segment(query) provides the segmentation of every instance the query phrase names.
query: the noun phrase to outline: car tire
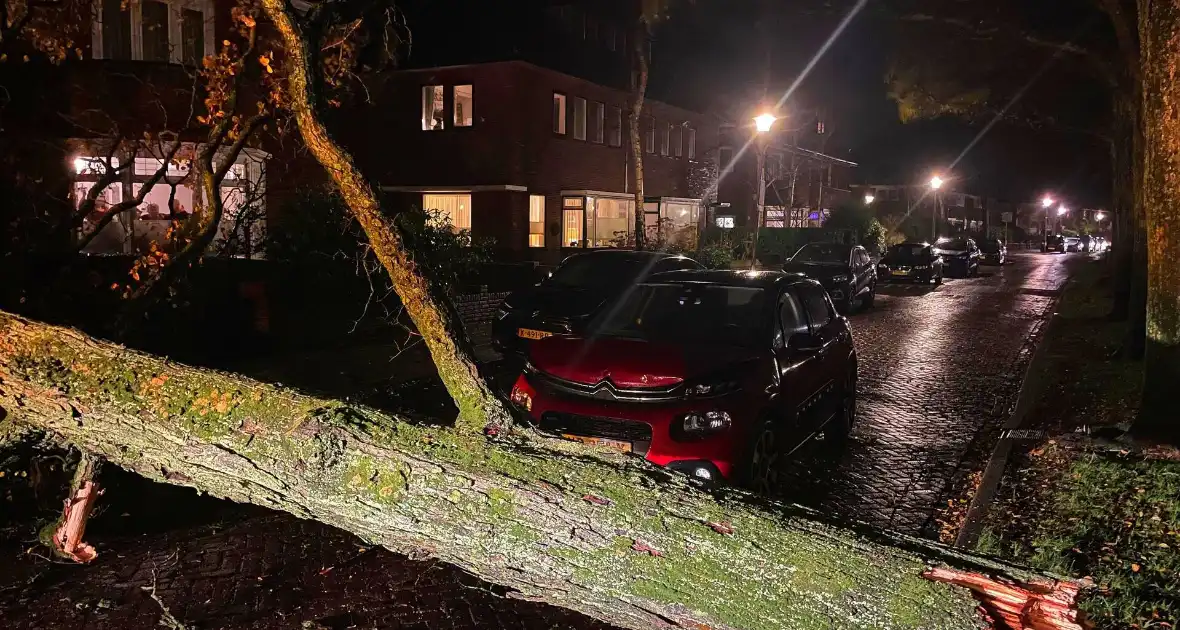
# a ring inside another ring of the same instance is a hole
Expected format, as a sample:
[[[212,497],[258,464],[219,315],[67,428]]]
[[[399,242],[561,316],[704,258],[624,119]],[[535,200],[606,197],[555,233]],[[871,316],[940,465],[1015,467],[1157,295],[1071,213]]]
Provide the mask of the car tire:
[[[862,300],[861,306],[866,309],[870,308],[874,305],[875,301],[875,283],[869,286],[869,291]]]
[[[855,366],[847,373],[839,392],[839,409],[836,415],[830,419],[823,432],[823,443],[826,448],[841,450],[847,443],[856,420],[857,402],[856,386],[857,382],[857,371]]]
[[[942,284],[943,279],[943,275],[941,271],[937,273],[934,278],[934,282],[935,286],[938,286]]]
[[[751,438],[740,483],[753,492],[766,496],[773,496],[780,490],[782,482],[780,475],[787,434],[785,429],[786,423],[777,421],[772,414],[766,412]]]

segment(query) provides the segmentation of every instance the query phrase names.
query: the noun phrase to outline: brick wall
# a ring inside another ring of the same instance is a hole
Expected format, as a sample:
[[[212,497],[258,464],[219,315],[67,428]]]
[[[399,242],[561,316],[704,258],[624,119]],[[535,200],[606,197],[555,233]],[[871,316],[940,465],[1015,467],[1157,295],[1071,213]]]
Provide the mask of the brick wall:
[[[509,294],[508,292],[497,292],[495,293],[480,293],[460,295],[455,300],[459,313],[470,338],[476,346],[490,342],[492,321],[495,311]]]

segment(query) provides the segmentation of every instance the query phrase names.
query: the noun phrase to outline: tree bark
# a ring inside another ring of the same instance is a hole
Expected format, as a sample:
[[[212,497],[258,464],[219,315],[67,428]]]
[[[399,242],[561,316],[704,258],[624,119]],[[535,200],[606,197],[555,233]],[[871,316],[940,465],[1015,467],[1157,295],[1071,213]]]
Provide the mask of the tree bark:
[[[632,54],[634,59],[635,77],[631,102],[630,123],[630,142],[634,179],[634,200],[635,208],[634,225],[635,237],[635,250],[644,250],[646,246],[645,221],[645,212],[644,208],[645,196],[642,135],[642,115],[649,75],[648,45],[650,34],[648,23],[641,17],[634,32]]]
[[[392,220],[382,210],[374,192],[348,152],[331,138],[319,115],[320,95],[316,93],[318,67],[313,64],[317,57],[311,48],[320,42],[309,42],[283,0],[263,0],[263,9],[278,31],[284,45],[288,106],[293,113],[303,141],[337,186],[345,202],[364,231],[376,256],[388,273],[397,294],[431,354],[439,375],[459,410],[457,424],[469,430],[480,431],[490,425],[510,426],[512,420],[508,409],[480,374],[469,339],[463,330],[457,311],[440,286],[426,277],[430,270],[419,266],[407,249]]]
[[[976,598],[995,615],[1031,614],[1048,603],[1061,617],[1073,619],[1076,583],[1055,581],[927,541],[865,528],[824,522],[809,509],[756,500],[738,491],[705,492],[686,477],[655,468],[639,458],[601,452],[584,445],[523,434],[493,438],[441,427],[416,425],[370,408],[308,395],[234,375],[175,364],[62,329],[0,312],[0,413],[152,480],[190,487],[226,499],[257,504],[333,525],[402,554],[435,557],[517,591],[516,596],[566,607],[628,628],[980,628]],[[1079,628],[1074,623],[1025,627]]]
[[[1142,191],[1146,222],[1146,315],[1145,378],[1141,411],[1135,426],[1136,434],[1180,445],[1180,427],[1174,407],[1173,391],[1180,380],[1180,228],[1180,74],[1180,2],[1139,0],[1139,24],[1142,53],[1144,166]]]

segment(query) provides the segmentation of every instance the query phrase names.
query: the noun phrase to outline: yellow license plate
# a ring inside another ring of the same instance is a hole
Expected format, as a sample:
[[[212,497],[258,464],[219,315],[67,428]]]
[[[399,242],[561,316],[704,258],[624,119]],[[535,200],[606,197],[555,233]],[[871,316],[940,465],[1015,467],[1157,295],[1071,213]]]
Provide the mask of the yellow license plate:
[[[606,447],[618,450],[624,452],[632,452],[632,444],[628,442],[600,438],[563,434],[562,437],[569,440],[578,441],[587,444]]]
[[[909,275],[910,271],[895,270],[893,272],[892,270],[892,275],[897,276],[904,276]]]
[[[518,337],[534,340],[542,339],[553,335],[553,333],[529,329],[521,328],[517,332]]]

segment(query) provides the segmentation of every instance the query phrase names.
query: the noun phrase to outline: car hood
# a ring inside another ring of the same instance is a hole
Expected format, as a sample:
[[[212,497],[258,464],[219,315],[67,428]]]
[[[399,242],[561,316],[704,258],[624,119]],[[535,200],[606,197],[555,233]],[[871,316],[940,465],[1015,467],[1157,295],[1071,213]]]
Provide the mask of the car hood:
[[[783,265],[784,271],[802,273],[821,282],[829,282],[834,276],[841,275],[848,275],[851,273],[847,265],[824,263],[798,263],[789,261]]]
[[[529,352],[531,364],[538,370],[564,380],[587,385],[608,381],[620,388],[649,388],[668,387],[724,368],[756,359],[758,353],[748,349],[718,345],[686,345],[659,343],[633,339],[615,338],[589,338],[564,336],[546,338],[532,345]]]
[[[564,318],[575,319],[588,317],[596,312],[611,296],[600,292],[563,287],[547,287],[543,285],[510,294],[504,301],[506,308],[540,318]]]
[[[967,253],[966,250],[936,249],[938,250],[934,250],[935,253],[942,256],[959,256]]]

